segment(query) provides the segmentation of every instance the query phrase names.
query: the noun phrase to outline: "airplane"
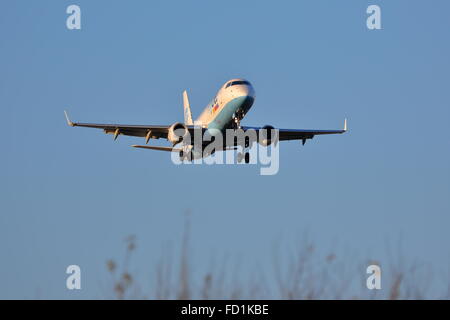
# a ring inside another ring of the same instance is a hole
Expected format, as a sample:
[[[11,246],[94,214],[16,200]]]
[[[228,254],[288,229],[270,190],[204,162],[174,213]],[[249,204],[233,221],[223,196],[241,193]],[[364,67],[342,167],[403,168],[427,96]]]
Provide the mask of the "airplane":
[[[193,121],[188,95],[185,89],[183,93],[184,123],[176,122],[170,125],[134,125],[112,124],[80,123],[70,121],[67,111],[64,111],[67,123],[72,127],[84,127],[102,129],[107,134],[113,134],[115,141],[119,135],[145,137],[145,145],[132,145],[132,147],[146,149],[174,152],[178,152],[181,160],[191,160],[209,156],[215,152],[215,149],[208,153],[204,153],[205,147],[212,141],[202,141],[200,146],[195,145],[192,138],[199,129],[203,134],[207,133],[213,136],[224,133],[227,129],[236,130],[240,129],[244,132],[251,130],[255,131],[261,145],[266,146],[279,141],[300,140],[304,146],[306,140],[311,139],[316,135],[341,134],[347,132],[347,119],[344,120],[344,128],[340,130],[315,130],[293,129],[276,129],[269,124],[262,127],[253,127],[241,126],[241,122],[252,106],[255,100],[255,91],[250,82],[244,79],[231,79],[222,86],[212,100],[206,107],[197,119]],[[242,146],[242,152],[238,153],[238,162],[250,163],[250,153],[245,151],[251,147],[253,141],[249,141],[247,136],[243,142],[241,138],[225,144],[221,150],[236,150],[238,146]],[[149,139],[161,139],[166,139],[173,145],[170,147],[148,145]],[[182,149],[175,147],[183,141]],[[270,132],[276,132],[277,136],[271,134]]]

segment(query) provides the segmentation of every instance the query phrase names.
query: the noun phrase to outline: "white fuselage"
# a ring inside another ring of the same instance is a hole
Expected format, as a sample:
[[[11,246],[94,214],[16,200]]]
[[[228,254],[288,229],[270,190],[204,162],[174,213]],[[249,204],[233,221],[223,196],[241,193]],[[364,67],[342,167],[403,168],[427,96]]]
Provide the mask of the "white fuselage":
[[[251,107],[255,98],[255,92],[252,85],[247,81],[243,79],[233,79],[226,82],[219,90],[211,102],[207,106],[194,123],[194,124],[205,128],[222,131],[228,128],[232,127],[235,118],[242,119]]]

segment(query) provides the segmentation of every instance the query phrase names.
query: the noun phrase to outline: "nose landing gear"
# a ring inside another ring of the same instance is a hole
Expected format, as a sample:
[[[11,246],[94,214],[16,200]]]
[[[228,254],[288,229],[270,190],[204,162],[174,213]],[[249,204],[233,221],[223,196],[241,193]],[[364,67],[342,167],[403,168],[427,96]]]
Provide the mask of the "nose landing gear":
[[[242,120],[244,116],[244,112],[242,110],[237,110],[233,116],[233,128],[236,129],[241,129],[240,121]]]
[[[237,153],[237,160],[240,164],[243,160],[246,164],[250,163],[250,154],[246,149],[250,147],[250,142],[248,137],[245,137],[245,142],[242,151]],[[245,114],[243,110],[239,108],[233,115],[233,120],[232,127],[234,130],[241,129],[240,121],[244,118]]]

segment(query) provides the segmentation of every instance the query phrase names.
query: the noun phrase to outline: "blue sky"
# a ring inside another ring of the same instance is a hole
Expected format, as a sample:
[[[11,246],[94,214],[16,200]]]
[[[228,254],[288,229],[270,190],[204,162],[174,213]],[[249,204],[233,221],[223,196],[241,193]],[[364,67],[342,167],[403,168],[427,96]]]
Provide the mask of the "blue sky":
[[[43,1],[3,1],[0,12],[0,110],[2,149],[0,160],[0,272],[2,279],[0,298],[103,298],[102,283],[107,282],[105,260],[122,257],[124,237],[135,233],[139,248],[132,266],[144,277],[167,243],[179,243],[186,209],[191,211],[192,234],[191,245],[198,271],[208,267],[211,257],[226,254],[243,260],[243,269],[252,270],[253,265],[271,260],[273,241],[291,242],[307,230],[315,244],[325,248],[336,245],[387,265],[386,245],[402,241],[402,255],[433,265],[436,277],[448,283],[450,206],[449,91],[450,57],[448,1],[308,1],[245,1]],[[257,166],[174,166],[167,153],[131,149],[130,145],[143,142],[138,138],[120,137],[117,141],[95,129],[68,128],[62,110],[67,109],[75,121],[150,124],[169,124],[183,119],[181,91],[188,88],[194,116],[198,114],[226,80],[242,76],[253,83],[258,98],[242,124],[296,128],[339,129],[347,116],[350,131],[344,136],[317,137],[303,148],[299,142],[284,143],[280,150],[280,172],[274,176],[260,176]],[[71,264],[81,265],[84,288],[76,293],[65,289],[65,268]],[[383,30],[369,31],[366,27],[366,9],[369,4],[381,5]],[[69,31],[66,27],[66,7],[77,3],[82,9],[82,31]],[[441,270],[448,278],[439,278]]]

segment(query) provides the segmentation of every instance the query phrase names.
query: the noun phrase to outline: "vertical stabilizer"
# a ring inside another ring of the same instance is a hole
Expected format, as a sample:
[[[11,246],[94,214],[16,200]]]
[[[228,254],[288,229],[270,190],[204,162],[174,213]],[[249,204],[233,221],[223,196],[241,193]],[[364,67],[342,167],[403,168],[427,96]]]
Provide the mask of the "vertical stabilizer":
[[[186,89],[183,93],[183,98],[184,116],[184,123],[187,125],[193,125],[192,115],[191,112],[188,96]]]

